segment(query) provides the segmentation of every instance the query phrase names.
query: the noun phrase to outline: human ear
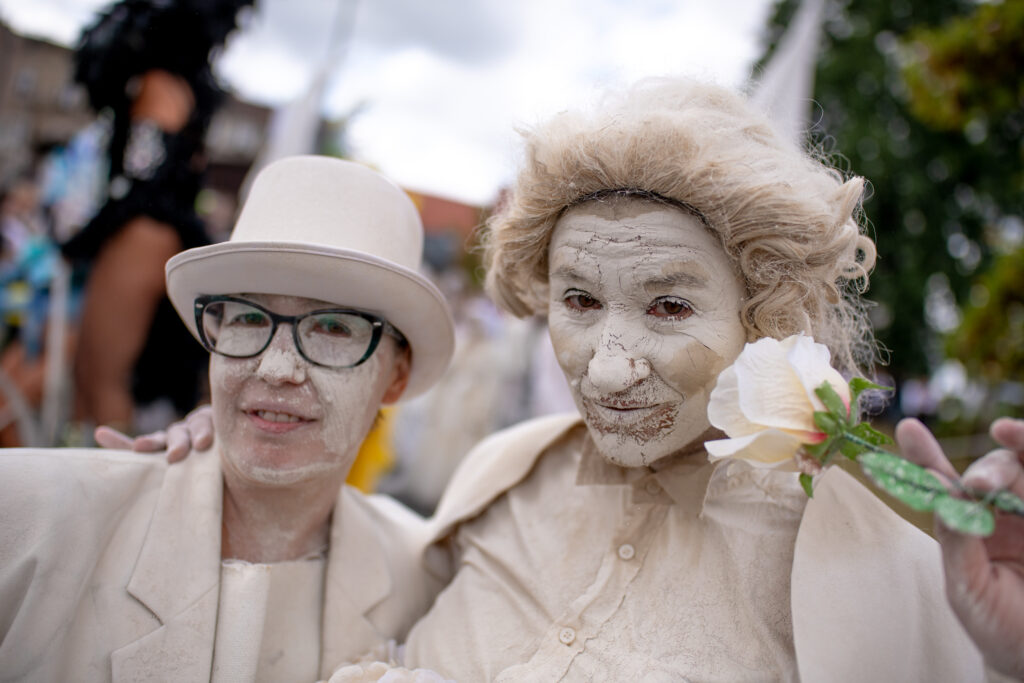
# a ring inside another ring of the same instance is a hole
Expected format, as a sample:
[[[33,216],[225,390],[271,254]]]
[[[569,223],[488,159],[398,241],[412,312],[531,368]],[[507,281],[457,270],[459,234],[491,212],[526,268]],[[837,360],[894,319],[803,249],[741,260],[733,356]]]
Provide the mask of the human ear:
[[[396,349],[394,357],[394,361],[391,372],[391,381],[384,393],[382,399],[382,404],[392,404],[398,401],[407,386],[411,369],[411,353],[410,348],[406,347],[401,349]]]

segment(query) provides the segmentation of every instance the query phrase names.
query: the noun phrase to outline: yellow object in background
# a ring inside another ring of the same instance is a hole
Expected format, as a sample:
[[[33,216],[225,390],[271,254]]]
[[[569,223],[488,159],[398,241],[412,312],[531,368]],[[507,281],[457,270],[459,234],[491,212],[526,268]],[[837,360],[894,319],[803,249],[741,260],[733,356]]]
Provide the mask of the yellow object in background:
[[[345,482],[365,493],[374,492],[381,477],[389,472],[394,462],[394,451],[392,445],[392,432],[396,407],[389,406],[382,409],[370,432],[361,447]]]

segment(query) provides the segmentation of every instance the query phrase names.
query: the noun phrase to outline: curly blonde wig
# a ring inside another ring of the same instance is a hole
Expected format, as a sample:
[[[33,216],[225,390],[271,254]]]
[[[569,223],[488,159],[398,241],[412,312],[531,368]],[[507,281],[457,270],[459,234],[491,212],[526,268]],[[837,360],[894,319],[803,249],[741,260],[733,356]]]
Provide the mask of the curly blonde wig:
[[[549,241],[557,221],[569,207],[605,194],[661,198],[695,211],[718,238],[746,285],[748,295],[741,312],[750,339],[807,333],[829,346],[836,367],[851,374],[871,365],[876,351],[860,295],[865,290],[876,255],[873,241],[862,233],[859,223],[864,181],[859,176],[845,180],[839,172],[779,137],[764,114],[757,111],[740,96],[720,87],[681,79],[651,79],[606,99],[593,111],[568,111],[525,133],[525,158],[508,200],[488,222],[484,240],[487,289],[495,302],[520,317],[545,312]]]

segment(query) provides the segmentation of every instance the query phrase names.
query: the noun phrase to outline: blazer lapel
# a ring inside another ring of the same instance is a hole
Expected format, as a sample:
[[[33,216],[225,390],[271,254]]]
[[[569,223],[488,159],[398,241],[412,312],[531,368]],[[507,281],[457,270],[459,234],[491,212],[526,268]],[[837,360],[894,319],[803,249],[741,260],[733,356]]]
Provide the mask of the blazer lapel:
[[[341,488],[333,516],[326,577],[324,610],[322,620],[321,676],[327,679],[339,664],[353,661],[381,644],[382,635],[368,617],[368,613],[391,594],[393,577],[382,542],[374,531],[377,526],[364,509],[350,498],[354,495],[346,486]]]
[[[432,541],[437,542],[452,532],[457,525],[481,513],[493,501],[528,475],[542,452],[574,427],[582,423],[579,413],[546,416],[530,420],[492,435],[473,448],[463,459],[453,474],[438,505],[435,513],[428,522]]]
[[[182,463],[168,467],[151,524],[127,589],[130,594],[154,614],[162,624],[159,628],[112,654],[113,681],[169,680],[182,681],[208,681],[210,677],[218,600],[222,506],[222,480],[217,452],[215,448],[205,453],[193,453]]]

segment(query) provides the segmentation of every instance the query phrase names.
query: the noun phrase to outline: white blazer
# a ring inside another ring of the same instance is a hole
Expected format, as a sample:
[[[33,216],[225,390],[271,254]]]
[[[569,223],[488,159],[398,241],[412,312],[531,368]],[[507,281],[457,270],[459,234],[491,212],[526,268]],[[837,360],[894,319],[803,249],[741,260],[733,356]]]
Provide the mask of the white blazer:
[[[219,593],[222,483],[219,461],[212,453],[192,454],[185,462],[168,467],[163,458],[114,451],[75,449],[15,449],[0,451],[0,681],[206,681],[210,680]],[[342,487],[334,510],[326,575],[320,670],[325,679],[342,662],[350,661],[393,638],[401,640],[417,618],[425,612],[440,586],[419,569],[418,558],[426,538],[424,522],[392,500]]]

